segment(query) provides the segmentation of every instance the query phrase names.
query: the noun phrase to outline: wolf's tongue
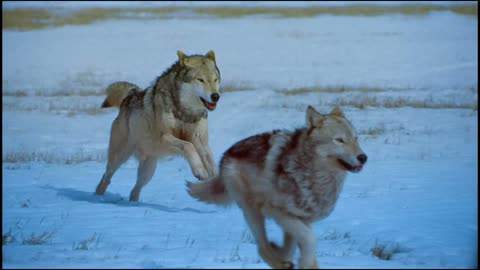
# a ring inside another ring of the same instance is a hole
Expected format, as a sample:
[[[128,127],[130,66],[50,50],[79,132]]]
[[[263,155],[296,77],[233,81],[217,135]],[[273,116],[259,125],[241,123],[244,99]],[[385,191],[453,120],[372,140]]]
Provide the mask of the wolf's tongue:
[[[360,171],[362,168],[361,164],[360,166],[355,166],[354,169],[356,171]]]
[[[212,103],[206,102],[208,109],[212,110],[216,108],[216,103]]]
[[[216,107],[216,103],[211,103],[200,97],[201,101],[204,103],[205,107],[211,111],[213,111]]]

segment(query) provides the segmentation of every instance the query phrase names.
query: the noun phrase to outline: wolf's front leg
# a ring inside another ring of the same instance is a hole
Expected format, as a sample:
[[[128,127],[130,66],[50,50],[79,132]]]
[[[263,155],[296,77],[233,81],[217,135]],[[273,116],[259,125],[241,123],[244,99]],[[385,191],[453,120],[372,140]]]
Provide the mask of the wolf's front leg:
[[[215,163],[212,152],[211,151],[207,143],[206,143],[198,139],[193,141],[193,144],[199,155],[202,161],[202,162],[208,173],[209,177],[212,177],[218,174],[218,170]]]
[[[192,138],[192,142],[200,156],[201,159],[210,177],[212,177],[218,174],[218,169],[216,165],[210,148],[208,142],[208,137],[207,120],[201,120],[197,129]]]
[[[178,154],[183,155],[188,161],[194,176],[201,180],[204,180],[208,178],[208,173],[204,166],[200,157],[193,144],[190,142],[179,139],[170,134],[166,134],[162,136],[163,141],[168,144],[176,150]]]
[[[209,163],[209,167],[206,168],[210,168],[209,172],[212,176],[216,176],[218,173],[218,168],[216,164],[212,153],[210,149],[207,144],[206,149],[207,154],[206,156]]]

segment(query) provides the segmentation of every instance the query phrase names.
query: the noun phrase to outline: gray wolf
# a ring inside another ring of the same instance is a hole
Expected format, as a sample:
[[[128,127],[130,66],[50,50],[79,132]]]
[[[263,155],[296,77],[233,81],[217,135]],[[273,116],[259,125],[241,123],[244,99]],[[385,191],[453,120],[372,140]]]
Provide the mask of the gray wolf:
[[[249,137],[235,144],[225,152],[221,160],[219,174],[210,180],[196,183],[187,182],[188,191],[191,196],[201,201],[214,204],[225,205],[235,202],[240,207],[257,243],[260,256],[273,268],[293,268],[292,258],[297,244],[301,253],[299,261],[300,268],[319,268],[315,257],[316,241],[310,223],[326,218],[332,212],[341,192],[347,172],[360,172],[368,158],[359,146],[355,129],[339,108],[335,108],[328,114],[321,114],[309,105],[306,114],[307,126],[293,131],[278,130]],[[268,241],[264,224],[265,217],[273,218],[284,231],[283,247]]]
[[[177,51],[178,60],[158,77],[151,86],[144,90],[129,82],[116,82],[107,87],[107,96],[101,107],[120,107],[118,117],[112,122],[106,170],[96,189],[96,194],[103,195],[107,188],[115,171],[133,154],[139,161],[136,183],[130,194],[130,201],[138,201],[141,190],[151,179],[155,171],[158,159],[170,155],[181,155],[188,161],[194,176],[202,180],[212,177],[218,173],[213,156],[208,144],[208,129],[207,110],[212,111],[216,108],[219,97],[220,72],[217,66],[214,52],[210,51],[205,55],[186,55],[181,51]]]

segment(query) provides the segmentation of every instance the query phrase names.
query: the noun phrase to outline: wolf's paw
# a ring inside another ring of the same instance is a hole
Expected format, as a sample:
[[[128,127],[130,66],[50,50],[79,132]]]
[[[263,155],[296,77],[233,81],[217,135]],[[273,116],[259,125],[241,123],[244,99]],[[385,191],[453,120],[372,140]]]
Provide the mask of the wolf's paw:
[[[105,191],[106,190],[104,190],[97,188],[95,192],[96,195],[101,195],[99,196],[104,195]]]
[[[218,175],[218,171],[216,167],[212,167],[214,168],[209,168],[208,173],[208,177],[211,178],[216,177],[214,176]]]
[[[208,178],[208,174],[206,170],[202,167],[197,167],[192,170],[193,175],[198,179],[201,180],[206,180]]]
[[[301,262],[300,263],[300,269],[320,269],[318,263],[316,259],[313,260],[315,261],[307,263]]]
[[[139,194],[137,194],[131,193],[130,196],[129,201],[132,202],[138,202],[139,200]]]
[[[293,262],[289,261],[282,261],[271,264],[270,265],[271,267],[275,269],[294,269],[294,265]]]
[[[282,269],[294,269],[294,264],[292,262],[288,261],[285,261],[282,263],[283,265]]]
[[[95,191],[96,194],[99,195],[104,195],[105,191],[106,191],[107,185],[106,185],[101,182],[97,187]]]
[[[280,246],[273,242],[270,242],[270,246],[275,254],[285,260],[290,260],[288,252],[286,248],[282,246]]]

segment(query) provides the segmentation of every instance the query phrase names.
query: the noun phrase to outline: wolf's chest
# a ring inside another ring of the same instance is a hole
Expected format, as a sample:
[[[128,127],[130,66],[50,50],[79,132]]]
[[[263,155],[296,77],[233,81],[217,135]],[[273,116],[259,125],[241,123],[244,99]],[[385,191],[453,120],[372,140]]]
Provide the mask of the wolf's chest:
[[[188,141],[192,141],[193,137],[195,136],[196,126],[197,125],[191,124],[179,123],[172,128],[172,135],[177,138],[181,140]]]

